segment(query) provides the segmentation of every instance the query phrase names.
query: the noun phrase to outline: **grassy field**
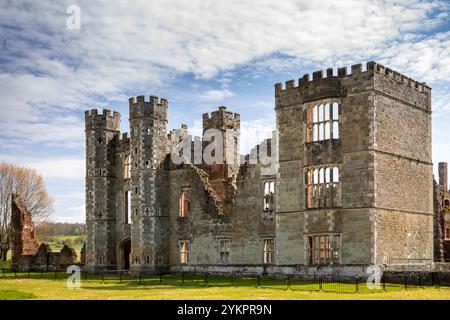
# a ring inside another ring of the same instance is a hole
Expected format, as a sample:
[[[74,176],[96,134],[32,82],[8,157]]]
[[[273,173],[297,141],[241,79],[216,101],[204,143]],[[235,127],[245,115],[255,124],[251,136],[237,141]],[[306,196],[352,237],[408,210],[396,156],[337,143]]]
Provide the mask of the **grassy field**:
[[[396,300],[407,299],[450,299],[450,288],[410,288],[406,290],[401,286],[387,285],[386,291],[371,291],[364,286],[360,286],[360,293],[342,293],[310,292],[306,287],[295,290],[284,290],[285,286],[269,288],[259,288],[253,285],[253,280],[247,285],[243,282],[236,287],[220,286],[220,282],[212,283],[208,286],[201,285],[187,286],[182,286],[178,280],[172,284],[159,284],[159,278],[146,279],[145,284],[140,284],[136,281],[124,281],[120,283],[118,279],[102,281],[101,276],[94,279],[82,280],[80,289],[68,289],[66,285],[66,274],[57,274],[58,280],[50,279],[54,276],[50,273],[43,279],[28,279],[0,278],[0,300],[9,299],[42,299],[46,300],[61,299],[80,299],[99,300],[112,299],[116,300],[129,299],[139,300],[144,299],[175,299],[190,300],[211,299],[215,300],[246,299],[254,300],[263,299],[336,299],[340,300],[355,299],[392,299]]]

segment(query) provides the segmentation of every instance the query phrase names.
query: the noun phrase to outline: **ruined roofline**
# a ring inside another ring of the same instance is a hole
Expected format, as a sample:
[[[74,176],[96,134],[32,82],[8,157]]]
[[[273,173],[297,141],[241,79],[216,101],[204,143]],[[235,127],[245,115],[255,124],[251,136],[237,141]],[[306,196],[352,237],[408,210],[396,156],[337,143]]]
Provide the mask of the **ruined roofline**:
[[[275,83],[275,92],[279,92],[300,87],[306,84],[323,79],[333,79],[354,76],[368,72],[375,72],[389,76],[400,82],[405,84],[410,87],[416,89],[420,92],[428,92],[432,89],[424,82],[419,82],[412,79],[379,63],[372,61],[366,63],[366,70],[363,71],[363,64],[356,64],[351,66],[350,73],[347,73],[347,67],[337,68],[337,77],[334,73],[333,68],[326,69],[325,78],[322,70],[316,71],[312,73],[312,80],[310,80],[310,75],[308,74],[303,75],[303,77],[299,79],[297,83],[293,80],[289,80],[284,83]]]
[[[131,106],[136,104],[145,103],[149,103],[155,105],[168,106],[168,100],[164,98],[159,99],[157,96],[150,95],[149,98],[150,99],[146,101],[144,94],[139,96],[135,97],[130,97],[129,100],[129,105]]]
[[[209,119],[211,119],[214,115],[220,113],[218,112],[222,112],[227,113],[233,115],[233,118],[238,119],[240,119],[240,114],[238,113],[234,113],[230,111],[227,110],[227,107],[223,106],[218,107],[218,110],[214,111],[213,111],[210,113],[205,113],[203,114],[203,118],[204,120]]]
[[[110,117],[114,118],[117,117],[121,117],[120,113],[116,111],[112,111],[108,109],[103,109],[101,114],[100,112],[99,114],[99,110],[96,108],[93,109],[85,111],[85,116],[86,118],[93,117],[105,118]]]

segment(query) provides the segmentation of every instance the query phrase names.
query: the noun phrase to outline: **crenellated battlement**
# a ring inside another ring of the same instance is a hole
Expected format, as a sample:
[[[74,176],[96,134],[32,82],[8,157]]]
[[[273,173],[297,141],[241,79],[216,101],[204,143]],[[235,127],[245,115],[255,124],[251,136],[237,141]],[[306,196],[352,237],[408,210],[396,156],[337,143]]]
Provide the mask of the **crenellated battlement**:
[[[162,120],[167,121],[168,100],[163,98],[160,99],[156,96],[150,95],[148,100],[143,94],[139,96],[129,98],[129,111],[130,119],[134,119],[144,117],[156,117]]]
[[[337,69],[337,73],[333,68],[328,68],[325,72],[321,70],[316,71],[311,74],[304,74],[302,78],[299,78],[297,83],[295,80],[289,80],[284,83],[279,83],[275,84],[275,92],[280,93],[283,91],[302,88],[310,83],[333,79],[345,78],[349,77],[360,76],[361,74],[372,73],[376,73],[385,75],[394,79],[399,83],[403,84],[408,87],[413,88],[422,93],[429,94],[431,93],[431,88],[424,83],[421,83],[373,61],[367,63],[364,70],[362,64],[355,64],[350,67],[350,73],[347,67],[342,67]]]
[[[207,113],[204,113],[203,116],[203,120],[209,120],[215,118],[224,114],[226,114],[230,117],[237,120],[240,120],[240,114],[238,113],[234,113],[227,110],[227,107],[223,106],[220,106],[217,111],[216,111],[211,112],[211,114]]]
[[[159,98],[156,96],[150,95],[148,100],[146,100],[144,95],[139,95],[141,96],[131,97],[129,98],[129,102],[130,106],[138,104],[148,103],[152,105],[156,105],[168,107],[168,100],[164,98]]]
[[[85,111],[85,121],[86,129],[103,128],[107,128],[113,130],[120,130],[121,114],[116,111],[112,111],[108,109],[103,109],[101,113],[96,109],[93,109]]]
[[[99,110],[95,108],[90,110],[85,111],[85,117],[87,118],[96,117],[100,117],[104,118],[109,117],[117,118],[118,116],[119,118],[121,117],[120,113],[116,111],[112,111],[108,109],[103,109],[101,114],[100,112],[99,114]]]

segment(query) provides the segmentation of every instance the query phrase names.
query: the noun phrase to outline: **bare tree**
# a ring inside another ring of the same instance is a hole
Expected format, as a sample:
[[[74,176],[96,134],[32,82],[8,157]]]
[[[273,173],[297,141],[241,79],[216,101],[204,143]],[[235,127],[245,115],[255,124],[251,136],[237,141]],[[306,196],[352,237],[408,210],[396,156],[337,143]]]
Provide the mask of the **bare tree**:
[[[11,244],[11,198],[13,194],[17,194],[25,203],[33,218],[34,223],[37,224],[44,222],[49,215],[53,212],[53,200],[49,195],[45,187],[43,178],[36,170],[8,163],[2,162],[0,164],[0,261],[6,261],[8,252]]]

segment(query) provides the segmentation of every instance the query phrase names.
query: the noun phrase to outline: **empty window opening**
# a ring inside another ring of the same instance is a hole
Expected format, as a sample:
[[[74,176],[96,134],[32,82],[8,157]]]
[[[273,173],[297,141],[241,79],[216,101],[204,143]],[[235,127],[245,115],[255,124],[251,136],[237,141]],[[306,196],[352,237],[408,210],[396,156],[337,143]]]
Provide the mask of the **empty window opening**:
[[[189,241],[185,240],[181,240],[179,245],[180,247],[180,263],[183,264],[188,264],[189,262],[189,250],[190,248]]]
[[[131,159],[130,155],[128,155],[125,157],[124,166],[124,179],[129,179],[131,176]]]
[[[131,193],[130,191],[126,191],[124,194],[124,223],[127,224],[129,223],[129,215],[131,212],[131,208],[130,193]]]
[[[339,168],[335,166],[323,166],[323,167],[307,169],[305,173],[305,186],[306,208],[310,209],[315,208],[324,208],[339,207],[341,200],[341,192],[340,185]]]
[[[275,239],[271,238],[273,239],[264,239],[264,264],[272,264],[274,263],[275,253]]]
[[[268,182],[264,182],[264,189],[263,204],[263,208],[264,212],[273,212],[275,208],[274,204],[275,200],[275,182],[273,181],[266,181]]]
[[[222,264],[229,264],[230,258],[230,240],[228,239],[220,239],[219,242],[219,262]]]
[[[183,218],[187,218],[189,216],[190,210],[190,202],[188,196],[188,192],[186,191],[182,191],[181,194],[179,201],[179,217]]]
[[[308,260],[309,264],[323,265],[334,264],[340,264],[340,235],[315,235],[313,236],[309,236],[307,244],[308,246]]]
[[[335,139],[339,139],[339,111],[340,105],[337,103],[327,103],[325,104],[316,105],[312,106],[308,106],[306,110],[306,143]]]

